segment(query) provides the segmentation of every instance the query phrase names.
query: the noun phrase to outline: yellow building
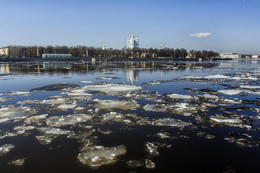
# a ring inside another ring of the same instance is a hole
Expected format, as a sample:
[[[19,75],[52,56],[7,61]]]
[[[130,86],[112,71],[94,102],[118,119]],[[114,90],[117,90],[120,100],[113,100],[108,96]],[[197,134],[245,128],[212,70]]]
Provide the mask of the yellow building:
[[[9,54],[8,51],[8,47],[3,47],[5,48],[0,48],[0,56],[6,56],[6,58]]]

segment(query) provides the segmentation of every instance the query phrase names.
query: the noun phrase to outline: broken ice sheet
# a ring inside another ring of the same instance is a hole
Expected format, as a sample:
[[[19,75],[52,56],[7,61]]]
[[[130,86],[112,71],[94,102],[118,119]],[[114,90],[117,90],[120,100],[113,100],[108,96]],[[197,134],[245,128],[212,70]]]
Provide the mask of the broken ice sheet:
[[[143,167],[144,165],[144,161],[138,160],[127,160],[126,163],[129,167],[134,169],[139,167]]]
[[[229,133],[229,135],[225,140],[230,143],[234,143],[239,146],[242,147],[258,147],[258,144],[253,140],[252,136],[248,135],[249,134],[244,134],[233,132],[231,133]]]
[[[150,142],[146,142],[145,145],[145,151],[148,153],[153,157],[155,157],[159,156],[160,153],[158,151],[158,146],[154,143]]]
[[[196,114],[199,111],[205,112],[208,109],[205,106],[201,105],[193,105],[186,103],[177,103],[173,105],[168,107],[172,112],[173,113],[180,115],[189,116]]]
[[[11,97],[2,97],[4,98],[0,98],[0,102],[2,102],[12,99]]]
[[[62,104],[57,107],[59,109],[65,110],[69,109],[73,109],[77,106],[76,102],[71,103],[73,104]]]
[[[145,167],[149,169],[154,169],[156,167],[155,163],[151,160],[149,159],[145,159]]]
[[[16,147],[12,144],[5,144],[1,146],[0,147],[0,156],[7,153],[14,148]]]
[[[192,99],[193,97],[189,95],[173,94],[168,94],[167,96],[173,99]]]
[[[227,95],[236,95],[242,93],[242,90],[218,90],[219,93]]]
[[[26,91],[10,91],[3,94],[0,94],[1,97],[2,95],[5,96],[15,96],[19,95],[26,96],[30,96],[30,93]]]
[[[167,110],[167,106],[164,104],[148,104],[144,106],[143,105],[143,109],[146,111],[161,112],[165,112]]]
[[[231,77],[227,76],[218,74],[217,75],[213,75],[207,76],[204,78],[211,79],[228,79]]]
[[[100,92],[105,93],[109,95],[118,95],[127,94],[134,91],[139,91],[137,90],[143,89],[141,87],[129,85],[119,84],[97,84],[93,85],[89,85],[82,88],[84,89],[88,89],[88,90]]]
[[[4,107],[0,109],[0,123],[4,123],[10,121],[19,121],[26,118],[27,117],[33,113],[35,113],[35,110],[28,107],[24,107],[20,106],[22,107],[12,106],[7,106],[9,107]]]
[[[92,168],[97,168],[104,165],[107,165],[115,163],[117,161],[117,157],[126,153],[126,147],[122,145],[118,145],[120,146],[111,147],[107,147],[99,146],[101,147],[96,147],[95,150],[88,151],[84,151],[80,153],[79,152],[78,158],[81,163],[88,166]]]
[[[85,114],[71,114],[73,115],[59,116],[54,116],[50,117],[46,120],[46,124],[51,127],[59,127],[69,125],[74,125],[81,122],[85,122],[90,119],[92,118],[92,116]]]
[[[71,134],[71,131],[67,130],[63,130],[58,128],[44,127],[40,127],[42,128],[38,128],[36,129],[42,133],[42,135],[40,135],[36,136],[36,138],[40,143],[45,145],[48,144],[49,144],[56,138],[60,135],[67,135]]]
[[[20,159],[12,160],[7,163],[10,165],[19,166],[23,166],[25,162],[25,159],[27,158],[22,158]]]
[[[177,119],[169,118],[163,118],[155,120],[152,123],[152,125],[159,126],[166,126],[170,127],[183,128],[187,127],[192,126],[192,123],[182,121]]]
[[[241,121],[242,116],[236,115],[235,114],[229,117],[226,117],[222,115],[217,115],[210,117],[210,119],[213,124],[217,124],[217,125],[219,124],[228,126],[233,127],[246,128],[244,129],[250,130],[253,128],[250,125],[244,124],[242,120]]]
[[[139,106],[136,101],[129,101],[121,100],[123,101],[117,100],[102,100],[98,102],[95,106],[96,108],[103,109],[113,109],[130,110],[134,110],[139,107]]]

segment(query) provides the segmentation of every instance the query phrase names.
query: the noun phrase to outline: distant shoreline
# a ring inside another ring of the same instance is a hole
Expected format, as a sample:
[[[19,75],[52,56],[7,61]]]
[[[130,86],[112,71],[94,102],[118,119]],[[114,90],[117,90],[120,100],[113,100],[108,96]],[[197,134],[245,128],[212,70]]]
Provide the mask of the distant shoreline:
[[[109,59],[103,58],[96,58],[95,61],[98,62],[103,62],[108,61],[112,62],[129,61],[129,62],[134,61],[138,62],[145,61],[159,61],[157,62],[164,61],[185,61],[206,62],[220,60],[233,60],[231,59],[225,59],[217,58],[209,59],[191,58],[107,58]],[[42,58],[0,58],[0,62],[59,62],[57,61],[63,62],[65,61],[70,62],[68,61],[75,62],[92,62],[92,58],[50,58],[46,59]]]

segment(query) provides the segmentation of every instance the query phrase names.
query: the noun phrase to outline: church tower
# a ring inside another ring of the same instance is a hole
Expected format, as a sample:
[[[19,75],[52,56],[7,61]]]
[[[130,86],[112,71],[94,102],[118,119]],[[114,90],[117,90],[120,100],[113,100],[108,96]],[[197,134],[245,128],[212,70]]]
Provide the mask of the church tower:
[[[138,36],[136,39],[135,37],[133,33],[132,32],[131,38],[127,38],[127,43],[126,48],[129,49],[139,48],[139,41]]]

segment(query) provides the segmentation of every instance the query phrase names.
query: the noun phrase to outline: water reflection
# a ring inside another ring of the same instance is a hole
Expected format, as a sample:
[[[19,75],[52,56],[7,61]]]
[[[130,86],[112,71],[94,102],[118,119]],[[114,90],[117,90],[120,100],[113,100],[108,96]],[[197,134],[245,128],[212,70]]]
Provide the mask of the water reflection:
[[[127,69],[126,71],[127,81],[132,83],[133,84],[136,82],[134,81],[138,82],[139,74],[140,73],[136,70],[132,69]]]
[[[10,73],[9,64],[0,64],[0,70],[2,74],[9,74]]]
[[[1,64],[1,73],[23,74],[36,73],[70,73],[68,72],[75,73],[87,73],[90,71],[110,71],[117,68],[122,69],[127,69],[127,75],[130,81],[138,81],[138,71],[149,70],[184,70],[187,68],[203,67],[204,68],[212,68],[218,65],[217,63],[201,63],[191,62],[193,63],[177,62],[168,63],[162,62],[153,62],[155,61],[147,62],[118,62],[114,63],[110,62],[104,62],[98,61],[100,62],[53,62],[23,63],[19,63]]]

